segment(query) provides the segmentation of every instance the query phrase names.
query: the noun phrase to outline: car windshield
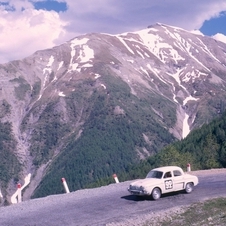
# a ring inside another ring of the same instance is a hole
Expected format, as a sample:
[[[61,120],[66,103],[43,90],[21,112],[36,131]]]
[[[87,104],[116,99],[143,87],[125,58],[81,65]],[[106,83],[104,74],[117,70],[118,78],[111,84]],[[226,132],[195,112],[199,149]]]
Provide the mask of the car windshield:
[[[146,177],[147,178],[156,178],[161,179],[163,174],[163,172],[159,171],[158,171],[152,170],[154,171],[150,171]]]

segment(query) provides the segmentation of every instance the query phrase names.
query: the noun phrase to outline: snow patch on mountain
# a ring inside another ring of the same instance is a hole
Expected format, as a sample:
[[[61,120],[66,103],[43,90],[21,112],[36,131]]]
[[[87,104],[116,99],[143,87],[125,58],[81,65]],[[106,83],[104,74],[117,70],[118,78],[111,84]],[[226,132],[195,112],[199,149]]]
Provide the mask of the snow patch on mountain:
[[[83,67],[90,67],[94,66],[91,63],[91,62],[94,57],[94,50],[89,47],[87,43],[89,40],[88,38],[84,38],[82,39],[76,39],[72,40],[70,45],[71,49],[71,57],[69,69],[69,72],[76,71],[81,72],[81,67],[79,67],[79,64],[84,63],[88,63],[82,66]],[[77,52],[77,55],[78,55],[77,58],[75,58]],[[75,50],[79,50],[78,54],[77,51]],[[76,48],[77,47],[79,48]]]
[[[49,73],[50,74],[52,70],[51,67],[54,61],[54,56],[50,55],[52,56],[50,57],[48,63],[44,69],[43,70],[43,74]]]
[[[193,31],[189,31],[192,33],[198,35],[204,36],[204,34],[199,30],[191,30]]]
[[[190,127],[188,123],[189,116],[186,112],[185,115],[183,122],[182,139],[183,138],[184,139],[190,132]]]
[[[134,54],[133,50],[128,46],[124,39],[121,35],[117,35],[119,36],[116,36],[123,44],[127,49],[127,50],[133,54]]]
[[[62,92],[59,92],[58,95],[62,97],[63,97],[67,96]]]

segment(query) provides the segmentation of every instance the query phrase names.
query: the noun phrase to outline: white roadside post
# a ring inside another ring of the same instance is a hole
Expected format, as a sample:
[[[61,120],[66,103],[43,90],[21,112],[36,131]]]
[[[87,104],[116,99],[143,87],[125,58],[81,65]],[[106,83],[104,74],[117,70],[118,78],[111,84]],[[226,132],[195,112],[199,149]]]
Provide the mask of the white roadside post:
[[[113,174],[113,177],[116,183],[120,183],[119,182],[118,178],[116,174]]]
[[[22,187],[20,183],[17,183],[17,189],[15,193],[11,196],[11,203],[14,204],[21,202],[23,198],[22,197],[22,190],[30,183],[31,173],[29,173],[24,179],[25,182]]]
[[[19,204],[22,200],[21,189],[21,185],[19,182],[17,185],[17,201]]]
[[[191,167],[189,162],[187,165],[187,172],[190,172],[191,171]]]
[[[63,178],[61,179],[66,193],[70,193],[68,186],[66,182],[65,178]]]
[[[3,196],[0,188],[0,204],[3,198]]]

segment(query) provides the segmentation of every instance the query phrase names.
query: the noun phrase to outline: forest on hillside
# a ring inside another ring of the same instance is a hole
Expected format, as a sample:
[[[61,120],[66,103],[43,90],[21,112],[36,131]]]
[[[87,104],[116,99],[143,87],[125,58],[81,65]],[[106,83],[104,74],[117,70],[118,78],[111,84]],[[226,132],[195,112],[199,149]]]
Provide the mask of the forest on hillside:
[[[156,119],[156,113],[150,110],[150,99],[157,108],[166,108],[167,102],[154,101],[154,96],[146,99],[140,99],[130,93],[129,87],[123,81],[118,80],[111,76],[106,76],[106,80],[111,81],[107,91],[104,89],[96,90],[84,100],[85,103],[82,111],[83,115],[87,115],[84,123],[82,127],[82,135],[76,139],[76,133],[72,133],[65,141],[60,153],[52,160],[46,174],[37,188],[33,197],[40,197],[52,194],[62,193],[63,189],[60,181],[62,177],[66,177],[71,190],[76,190],[94,186],[106,184],[106,178],[111,178],[112,174],[116,172],[127,172],[128,168],[139,163],[142,155],[143,159],[151,154],[155,154],[166,145],[176,140],[174,136]],[[48,144],[42,147],[40,143],[36,142],[39,151],[32,146],[35,157],[35,163],[40,164],[50,153],[51,148],[56,147],[58,141],[61,142],[61,135],[64,136],[65,127],[63,124],[59,124],[59,120],[52,117],[48,125],[55,123],[55,127],[47,126],[46,122],[41,123],[42,129],[40,134],[45,134],[45,137],[35,137],[35,140]],[[78,105],[77,101],[82,99],[80,94],[85,95],[82,91],[85,87],[77,85],[77,90],[68,97],[64,98],[70,109],[73,109],[73,114],[78,111]],[[175,120],[173,110],[174,106],[169,107],[165,119],[166,124]],[[144,136],[151,140],[149,143],[145,141]],[[44,157],[43,152],[47,153]],[[49,150],[45,152],[44,148]],[[47,114],[52,111],[48,110]],[[157,103],[161,102],[161,106]],[[53,144],[53,140],[57,141]]]
[[[132,152],[130,153],[118,152],[120,161],[113,167],[114,158],[111,163],[107,157],[107,154],[104,158],[104,151],[99,150],[95,156],[88,152],[78,152],[74,155],[86,155],[86,161],[81,163],[71,160],[68,165],[63,168],[68,170],[68,182],[72,190],[87,188],[97,187],[109,184],[114,182],[112,175],[116,172],[121,181],[124,181],[139,178],[144,178],[149,171],[153,168],[168,165],[176,165],[181,167],[185,170],[188,163],[192,165],[192,170],[199,170],[215,168],[222,168],[226,167],[226,111],[221,117],[217,118],[210,123],[204,125],[199,129],[192,131],[185,139],[173,143],[167,146],[157,153],[150,157],[137,163],[135,161],[129,163],[124,160],[131,160],[131,156],[135,157]],[[54,178],[50,177],[44,182],[46,183],[44,187],[48,190],[41,190],[32,197],[38,197],[44,195],[49,192],[53,192]],[[105,145],[102,150],[108,149],[108,147],[113,146],[118,150],[122,149],[125,144],[122,140],[115,140],[118,142]],[[131,138],[132,128],[129,128],[123,132],[126,143],[130,143],[132,148],[134,144]],[[72,176],[70,177],[72,170],[76,169],[75,164],[80,164],[80,170],[74,173],[77,175],[77,182]],[[89,134],[94,139],[104,139],[96,130]],[[62,187],[58,182],[58,192],[64,192]],[[89,145],[89,139],[82,141],[84,142],[83,146]],[[87,164],[91,165],[93,170],[88,171]],[[108,135],[110,136],[114,136],[114,131]],[[120,147],[115,143],[121,143]],[[94,178],[94,170],[97,171]],[[67,159],[67,155],[63,157]],[[92,161],[95,157],[96,161]],[[62,169],[62,166],[57,166]]]
[[[15,183],[17,183],[19,179],[19,175],[18,175],[21,169],[21,165],[15,155],[14,152],[16,148],[16,142],[12,135],[12,127],[11,123],[6,122],[4,123],[0,123],[0,189],[2,188],[6,188],[6,185],[12,178]]]
[[[184,139],[180,141],[175,142],[167,146],[155,155],[143,161],[139,164],[130,168],[125,174],[120,175],[122,180],[128,180],[138,178],[143,178],[152,168],[169,165],[175,165],[179,166],[185,170],[188,163],[192,166],[192,170],[202,170],[214,168],[226,168],[226,112],[224,112],[221,117],[214,119],[210,124],[204,124],[201,128],[194,130]]]

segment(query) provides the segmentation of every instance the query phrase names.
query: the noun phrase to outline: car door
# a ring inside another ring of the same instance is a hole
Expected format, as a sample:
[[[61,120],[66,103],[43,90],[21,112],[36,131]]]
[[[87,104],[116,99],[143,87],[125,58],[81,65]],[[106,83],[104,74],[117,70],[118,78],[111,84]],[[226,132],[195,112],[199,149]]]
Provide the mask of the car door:
[[[167,173],[166,171],[163,177],[164,184],[162,189],[163,193],[166,193],[174,191],[174,187],[172,173],[173,172],[169,171]]]
[[[183,190],[185,185],[184,184],[184,180],[182,172],[179,170],[173,170],[173,179],[174,191],[176,191]]]

